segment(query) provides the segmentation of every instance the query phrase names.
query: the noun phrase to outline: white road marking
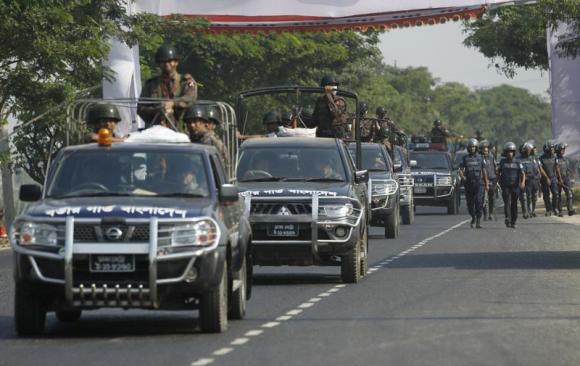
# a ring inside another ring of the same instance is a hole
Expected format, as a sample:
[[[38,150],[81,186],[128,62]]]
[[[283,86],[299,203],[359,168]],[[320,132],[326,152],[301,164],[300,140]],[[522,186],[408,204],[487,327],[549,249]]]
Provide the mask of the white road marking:
[[[251,330],[247,332],[246,331],[245,336],[252,337],[257,336],[263,333],[263,330]]]
[[[191,366],[205,366],[210,364],[214,362],[214,359],[212,358],[202,358],[198,360],[192,363],[191,362]]]
[[[287,311],[285,315],[277,317],[275,321],[268,322],[261,325],[262,328],[273,328],[281,324],[280,321],[290,320],[294,316],[302,313],[304,309],[312,307],[324,297],[328,297],[346,287],[346,284],[338,284],[314,298],[312,298],[307,302],[300,304],[298,308]],[[471,220],[465,220],[457,224],[414,245],[408,249],[399,253],[395,256],[384,259],[383,261],[369,269],[367,273],[371,274],[399,258],[404,256],[414,251],[420,247],[435,239],[444,235],[470,221]],[[196,361],[191,363],[191,366],[205,366],[214,362],[215,358],[201,358]],[[213,352],[212,355],[217,356],[225,355],[235,350],[235,348],[229,347],[223,347]],[[229,345],[237,346],[249,343],[250,338],[240,337],[233,340]],[[265,331],[261,329],[256,329],[245,332],[245,337],[256,337]]]
[[[289,315],[293,315],[291,316],[297,315],[303,312],[303,310],[301,309],[294,309],[289,311],[285,314]]]
[[[230,344],[235,346],[236,345],[242,345],[248,342],[250,338],[240,337],[231,342]]]

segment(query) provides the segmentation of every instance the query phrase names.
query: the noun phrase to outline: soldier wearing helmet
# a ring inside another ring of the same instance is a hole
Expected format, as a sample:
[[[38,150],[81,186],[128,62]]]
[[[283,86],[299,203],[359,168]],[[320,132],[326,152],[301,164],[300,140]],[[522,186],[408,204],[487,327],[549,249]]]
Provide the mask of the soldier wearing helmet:
[[[503,155],[505,158],[500,161],[498,178],[502,191],[502,197],[504,202],[505,224],[508,227],[515,228],[518,214],[518,198],[519,192],[525,188],[525,175],[523,165],[517,160],[515,156],[517,148],[514,142],[508,142],[504,144]]]
[[[98,133],[100,129],[104,128],[108,129],[113,137],[113,141],[122,141],[123,137],[116,136],[115,131],[117,123],[121,121],[120,113],[115,105],[108,103],[101,104],[96,104],[89,110],[87,118],[87,125],[91,131],[89,136],[87,137],[87,141],[94,142],[98,141]]]
[[[555,146],[556,156],[558,185],[558,194],[557,198],[558,208],[558,216],[563,217],[562,200],[562,191],[564,191],[566,196],[567,210],[569,216],[572,216],[575,212],[573,205],[573,193],[571,185],[571,179],[573,171],[573,165],[571,161],[564,156],[567,144],[563,143],[560,143]]]
[[[188,128],[190,138],[191,142],[215,146],[220,156],[224,161],[228,161],[227,150],[224,144],[209,126],[214,123],[217,124],[220,122],[218,112],[214,106],[210,104],[195,103],[189,108],[186,111],[183,118]]]
[[[553,214],[557,214],[557,210],[558,206],[557,202],[558,194],[558,166],[556,163],[556,159],[554,151],[554,145],[548,140],[543,147],[544,152],[539,159],[541,168],[541,182],[543,199],[545,204],[546,212],[546,216],[549,216]]]
[[[522,210],[523,218],[534,217],[536,216],[535,211],[537,199],[538,183],[540,176],[540,168],[532,153],[534,147],[531,142],[525,142],[521,148],[521,155],[519,159],[524,168],[524,172],[526,176],[525,189],[520,192],[520,197],[519,197]]]
[[[174,46],[168,45],[162,45],[158,49],[155,55],[155,61],[161,71],[160,75],[154,77],[147,80],[143,87],[140,98],[143,102],[138,105],[138,114],[145,122],[148,127],[154,124],[161,124],[169,127],[178,128],[175,124],[182,116],[185,110],[192,105],[197,98],[197,84],[190,74],[181,75],[177,70],[180,58]],[[146,98],[165,99],[160,103],[156,103],[154,100],[147,103]]]
[[[463,157],[460,165],[459,174],[464,184],[467,204],[469,213],[471,216],[471,227],[481,228],[481,220],[484,198],[484,194],[488,188],[488,179],[486,171],[485,161],[478,153],[478,141],[472,138],[468,141],[467,148],[468,154]]]
[[[486,199],[484,199],[483,213],[484,221],[489,220],[491,221],[495,210],[495,205],[497,181],[497,162],[493,154],[490,153],[490,146],[489,141],[483,140],[479,145],[480,154],[485,164],[485,168],[489,184],[488,189],[484,194]]]
[[[292,127],[293,113],[290,111],[286,111],[288,112],[283,113],[281,117],[282,126],[288,128]]]
[[[326,75],[321,80],[320,86],[324,88],[324,94],[317,98],[311,121],[311,126],[317,128],[317,137],[336,137],[341,138],[345,136],[346,112],[346,103],[344,98],[337,96],[339,82],[334,76]]]
[[[278,112],[271,111],[264,114],[262,122],[266,128],[266,132],[265,137],[276,137],[279,130],[282,125],[282,121],[281,116]]]

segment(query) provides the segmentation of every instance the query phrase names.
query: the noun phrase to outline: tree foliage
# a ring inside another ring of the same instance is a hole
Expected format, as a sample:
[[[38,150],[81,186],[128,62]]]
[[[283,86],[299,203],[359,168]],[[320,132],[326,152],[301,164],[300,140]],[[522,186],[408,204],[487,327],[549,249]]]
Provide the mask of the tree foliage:
[[[467,36],[464,42],[467,46],[475,48],[494,62],[497,69],[510,77],[514,77],[516,68],[521,67],[528,69],[548,69],[547,39],[546,28],[551,27],[556,27],[559,21],[570,23],[569,31],[560,37],[558,47],[560,53],[574,57],[580,54],[580,2],[576,0],[539,0],[536,4],[521,6],[501,7],[491,11],[478,20],[465,22],[465,32]]]

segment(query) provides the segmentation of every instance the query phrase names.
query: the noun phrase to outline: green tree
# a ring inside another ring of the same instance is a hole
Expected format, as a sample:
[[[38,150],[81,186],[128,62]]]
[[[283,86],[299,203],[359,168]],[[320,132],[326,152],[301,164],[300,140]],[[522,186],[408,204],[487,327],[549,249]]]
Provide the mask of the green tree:
[[[547,27],[555,27],[558,21],[568,22],[572,25],[568,33],[561,37],[558,48],[561,53],[575,57],[580,54],[580,39],[578,35],[580,31],[580,2],[576,0],[539,0],[536,4],[521,6],[501,7],[491,11],[478,20],[473,21],[469,20],[464,23],[466,36],[464,44],[477,49],[483,54],[494,62],[497,69],[510,77],[514,76],[516,68],[521,67],[528,69],[548,69],[548,62],[546,32]]]

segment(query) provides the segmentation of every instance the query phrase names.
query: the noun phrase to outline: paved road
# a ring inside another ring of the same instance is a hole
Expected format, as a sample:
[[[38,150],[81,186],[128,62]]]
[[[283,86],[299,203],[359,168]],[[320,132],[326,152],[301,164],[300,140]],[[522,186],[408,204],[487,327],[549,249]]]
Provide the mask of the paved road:
[[[483,230],[470,229],[465,215],[447,216],[439,209],[419,209],[416,224],[402,228],[400,240],[385,240],[376,233],[371,242],[371,272],[360,284],[342,286],[336,268],[259,268],[257,272],[254,296],[249,304],[247,319],[231,323],[228,333],[217,335],[200,334],[196,328],[196,313],[129,311],[90,311],[78,324],[64,325],[49,317],[48,336],[35,339],[16,339],[12,324],[11,258],[9,252],[0,250],[0,365],[175,365],[455,365],[580,365],[580,239],[580,227],[544,217],[523,221],[516,230],[506,228],[501,221],[486,224]]]

